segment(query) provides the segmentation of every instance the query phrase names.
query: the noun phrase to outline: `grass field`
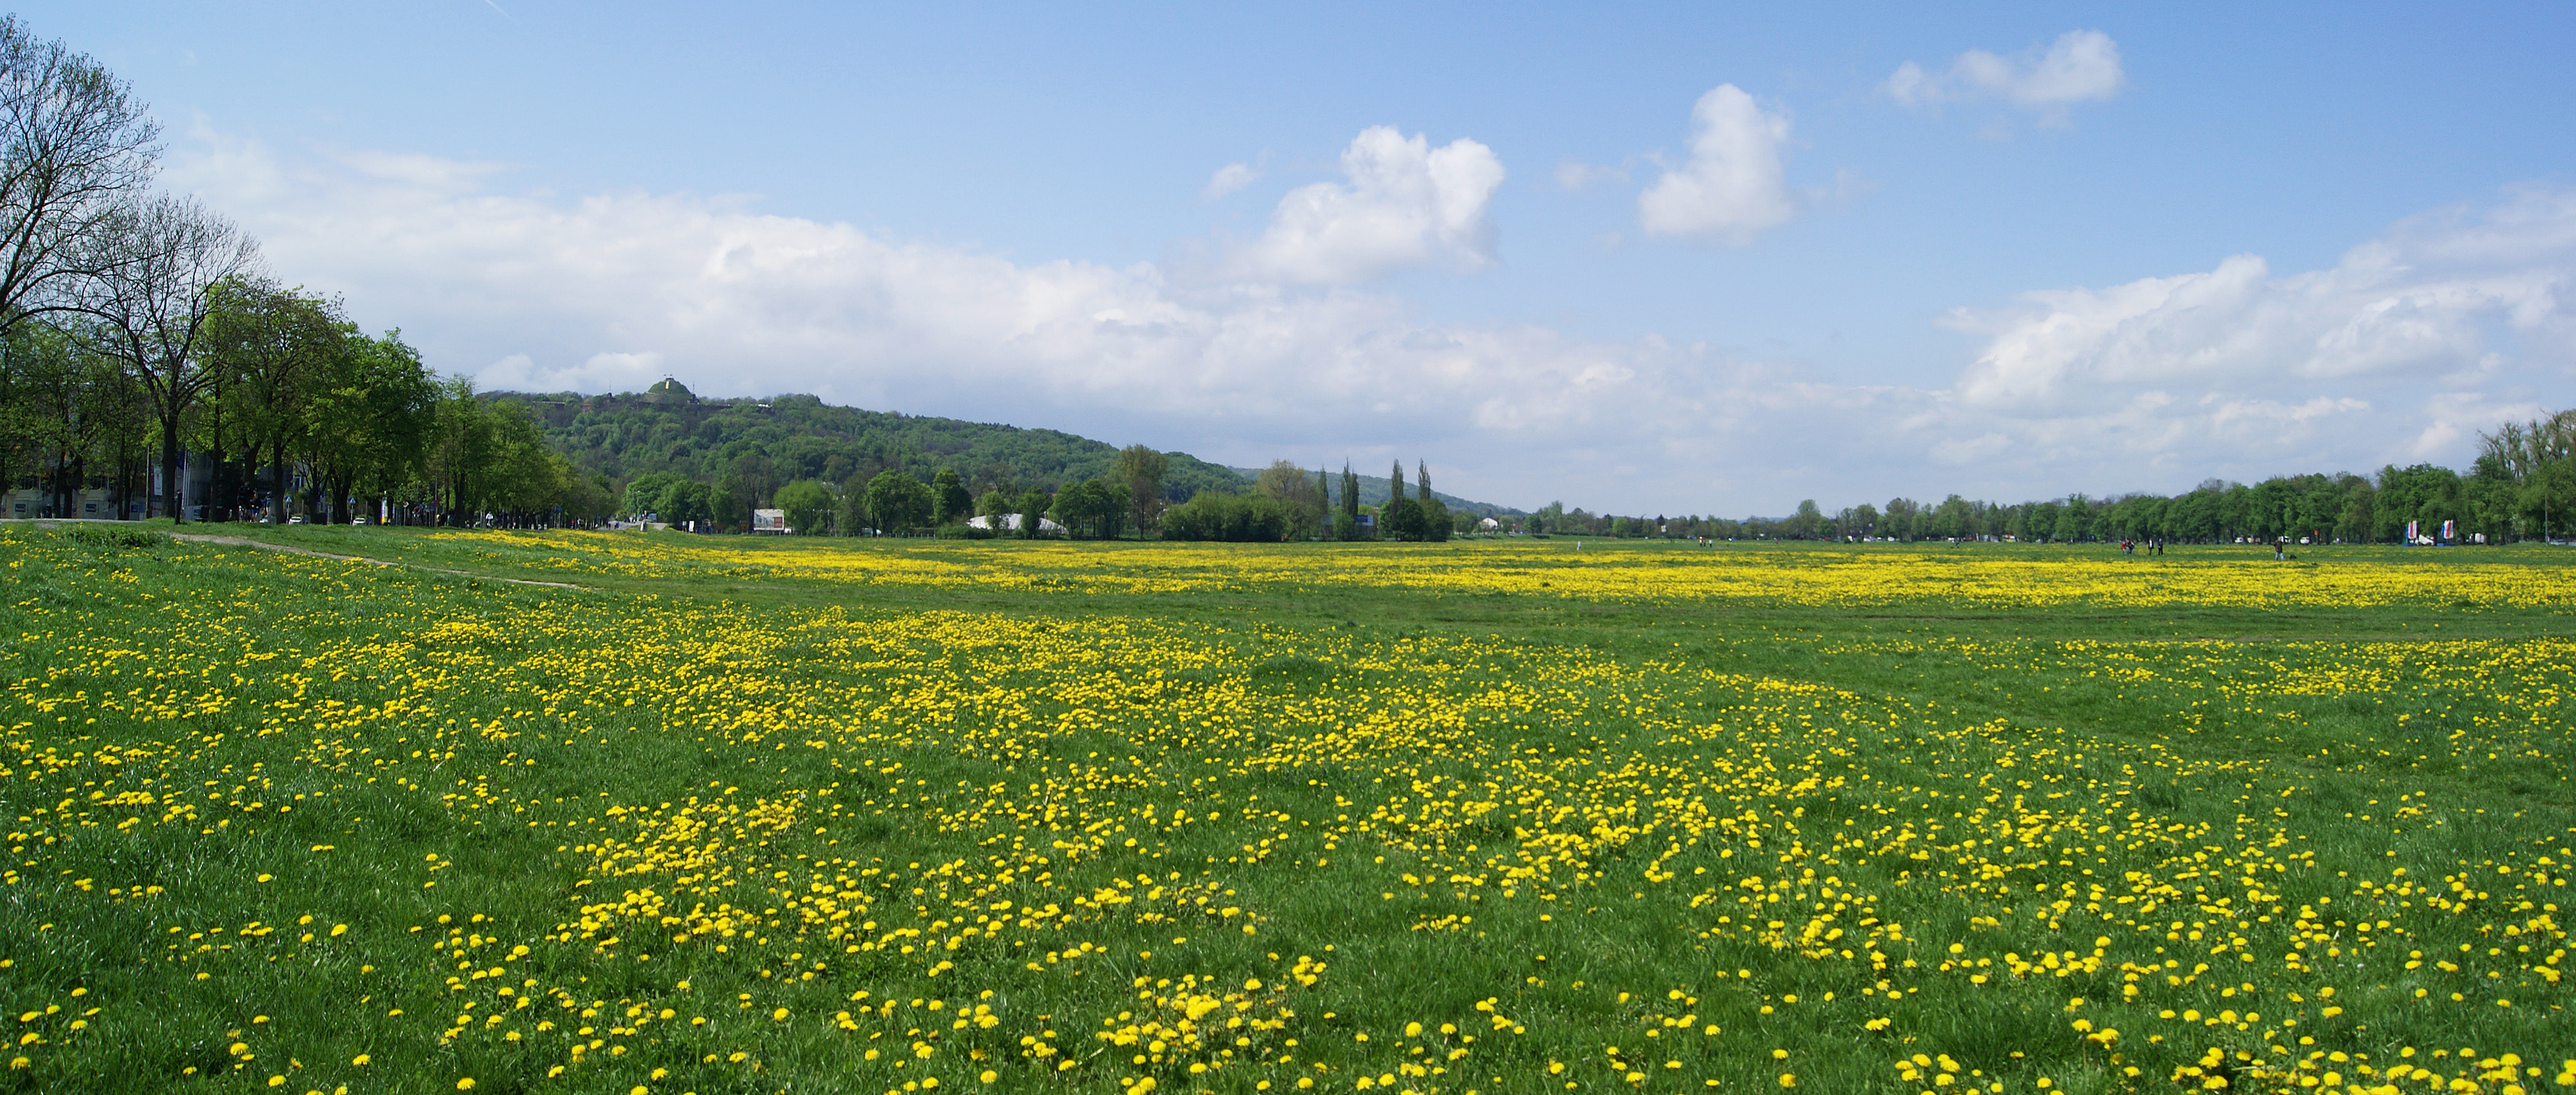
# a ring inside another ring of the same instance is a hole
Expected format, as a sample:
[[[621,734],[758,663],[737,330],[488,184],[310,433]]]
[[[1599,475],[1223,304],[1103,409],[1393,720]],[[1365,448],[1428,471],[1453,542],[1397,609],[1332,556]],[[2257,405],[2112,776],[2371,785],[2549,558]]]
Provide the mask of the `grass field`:
[[[2537,1091],[2576,1087],[2566,920],[2576,809],[2570,770],[2576,578],[2563,551],[2310,549],[2288,564],[2246,547],[2130,559],[2095,546],[1767,547],[1545,541],[1364,546],[789,542],[632,535],[204,528],[368,561],[15,524],[0,529],[0,806],[13,821],[0,889],[1,1090],[358,1092],[1931,1091]]]

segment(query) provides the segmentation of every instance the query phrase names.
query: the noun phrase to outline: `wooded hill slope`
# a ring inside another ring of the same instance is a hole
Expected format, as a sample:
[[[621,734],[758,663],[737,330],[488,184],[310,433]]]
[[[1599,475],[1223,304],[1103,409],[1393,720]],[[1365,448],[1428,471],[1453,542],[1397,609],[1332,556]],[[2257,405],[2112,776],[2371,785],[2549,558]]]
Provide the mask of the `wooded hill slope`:
[[[648,392],[585,396],[575,393],[487,393],[486,398],[519,400],[535,410],[547,440],[585,475],[604,475],[621,484],[645,473],[670,471],[713,482],[736,461],[748,457],[767,460],[775,483],[812,478],[838,485],[898,468],[926,481],[941,468],[954,468],[976,492],[998,484],[1053,490],[1113,472],[1119,447],[1058,431],[827,405],[812,395],[783,395],[768,399],[699,399],[667,381]],[[1208,488],[1239,492],[1250,487],[1245,476],[1183,453],[1170,453],[1163,492],[1176,502]]]

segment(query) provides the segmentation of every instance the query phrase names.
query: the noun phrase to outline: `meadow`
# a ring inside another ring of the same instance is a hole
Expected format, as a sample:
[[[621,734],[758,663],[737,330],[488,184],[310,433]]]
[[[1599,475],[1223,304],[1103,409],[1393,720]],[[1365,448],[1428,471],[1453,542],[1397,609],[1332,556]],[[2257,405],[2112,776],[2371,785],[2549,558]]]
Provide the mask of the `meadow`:
[[[673,535],[209,528],[359,561],[104,529],[0,528],[0,807],[12,821],[0,881],[0,1090],[254,1092],[1678,1092],[2537,1091],[2576,1087],[2565,920],[2576,816],[2570,768],[2576,581],[2562,549],[2304,549],[2295,563],[2237,546],[2129,558],[2095,545],[1768,546],[1536,541],[1307,546],[756,541]]]

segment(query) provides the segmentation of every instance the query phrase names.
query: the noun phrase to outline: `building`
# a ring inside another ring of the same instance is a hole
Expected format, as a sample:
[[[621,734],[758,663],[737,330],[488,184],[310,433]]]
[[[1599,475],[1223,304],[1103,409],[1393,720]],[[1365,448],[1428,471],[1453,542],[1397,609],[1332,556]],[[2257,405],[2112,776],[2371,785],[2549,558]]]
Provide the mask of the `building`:
[[[785,511],[781,509],[753,509],[751,531],[756,534],[790,534],[793,530],[788,527]]]
[[[973,517],[966,522],[969,528],[989,530],[997,527],[1004,531],[1016,531],[1020,528],[1021,514],[1003,514],[998,517],[984,516]],[[1059,533],[1063,531],[1063,526],[1047,518],[1040,517],[1038,528],[1041,533]]]

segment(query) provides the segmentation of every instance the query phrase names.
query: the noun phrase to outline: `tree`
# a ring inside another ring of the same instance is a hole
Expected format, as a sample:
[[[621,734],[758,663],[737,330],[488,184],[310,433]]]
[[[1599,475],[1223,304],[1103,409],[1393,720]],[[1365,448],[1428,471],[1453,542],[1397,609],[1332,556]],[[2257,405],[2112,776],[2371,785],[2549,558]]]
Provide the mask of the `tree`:
[[[861,477],[853,475],[843,483],[840,493],[840,504],[837,521],[837,532],[844,536],[857,536],[865,529],[873,527],[867,507],[867,484]]]
[[[372,339],[350,330],[323,355],[298,404],[303,418],[288,429],[302,441],[308,476],[318,501],[317,518],[345,524],[349,500],[360,494],[383,500],[410,479],[427,450],[440,396],[437,382],[396,330]],[[494,407],[476,408],[479,418],[458,409],[481,434],[473,447],[479,464],[464,481],[473,495],[460,503],[464,510],[530,508],[499,505],[502,493],[522,488],[517,479],[534,475],[535,482],[562,487],[570,475],[568,463],[540,460],[537,454],[551,455],[526,406],[511,401],[514,417],[499,418]],[[468,388],[461,398],[475,398]]]
[[[656,504],[656,510],[664,523],[672,525],[712,524],[714,511],[714,489],[708,484],[692,479],[681,478],[671,483]]]
[[[30,316],[80,308],[86,283],[102,272],[102,263],[125,259],[109,239],[126,229],[116,211],[149,184],[157,155],[157,126],[142,103],[131,97],[129,86],[86,55],[73,52],[60,42],[39,39],[15,15],[0,17],[0,335]]]
[[[2365,481],[2348,493],[2346,505],[2336,525],[2336,534],[2339,538],[2356,543],[2374,542],[2377,538],[2377,524],[2375,512],[2375,488]]]
[[[279,286],[265,278],[240,277],[218,286],[214,312],[208,319],[202,354],[224,383],[224,413],[251,443],[254,466],[264,449],[270,471],[269,489],[271,520],[282,523],[286,518],[289,453],[303,448],[302,430],[328,367],[345,352],[356,330],[343,319],[338,302]]]
[[[1452,531],[1452,517],[1445,504],[1427,494],[1420,497],[1412,503],[1418,512],[1418,535],[1420,539],[1435,542],[1445,542],[1450,538]]]
[[[1134,526],[1142,536],[1155,529],[1163,507],[1162,482],[1169,470],[1169,456],[1136,443],[1120,451],[1117,468],[1117,478],[1124,487]]]
[[[973,499],[954,468],[942,468],[935,474],[931,487],[933,502],[933,524],[941,526],[963,522],[973,515]]]
[[[765,456],[748,452],[737,456],[731,461],[717,485],[719,511],[715,518],[721,527],[747,531],[752,525],[752,510],[762,507],[776,486],[774,464]]]
[[[790,530],[799,535],[821,535],[837,500],[829,487],[816,480],[800,479],[778,489],[773,496],[773,505],[785,511]]]
[[[1022,493],[1019,502],[1019,535],[1026,539],[1035,539],[1043,534],[1042,515],[1053,505],[1053,497],[1045,490],[1033,487]]]
[[[1880,515],[1875,506],[1865,502],[1851,510],[1851,525],[1844,530],[1849,534],[1862,537],[1873,535],[1880,520]]]
[[[2511,504],[2523,528],[2534,529],[2545,540],[2569,520],[2568,507],[2576,502],[2576,408],[2524,423],[2507,423],[2491,434],[2481,434],[2481,463],[2493,465],[2510,484]]]
[[[620,512],[630,518],[641,518],[648,514],[658,514],[662,499],[672,485],[687,478],[672,471],[657,471],[638,476],[626,486],[620,505]]]
[[[1824,523],[1823,514],[1813,499],[1801,501],[1788,524],[1788,534],[1797,539],[1814,539],[1821,535]]]
[[[1347,461],[1341,477],[1340,516],[1336,526],[1339,538],[1345,541],[1356,541],[1364,538],[1364,532],[1359,521],[1359,493],[1358,478]]]
[[[1165,539],[1247,542],[1278,542],[1289,530],[1288,508],[1276,498],[1267,494],[1239,495],[1218,491],[1202,491],[1181,505],[1166,511],[1162,533]],[[1302,471],[1296,477],[1303,482]]]
[[[1300,467],[1281,459],[1256,475],[1255,492],[1279,503],[1291,538],[1308,539],[1319,535],[1327,516],[1318,481],[1306,479]]]
[[[186,520],[185,493],[180,471],[182,430],[196,401],[217,375],[197,358],[197,344],[224,282],[249,272],[257,259],[257,244],[191,198],[158,197],[122,203],[104,215],[106,222],[90,235],[88,265],[97,274],[84,280],[79,310],[97,318],[108,349],[141,379],[160,427],[164,497],[169,515],[178,522]]]
[[[1445,542],[1450,538],[1452,527],[1450,515],[1446,505],[1437,499],[1432,491],[1426,463],[1417,460],[1415,504],[1419,512],[1418,534],[1421,539],[1437,542]]]
[[[1107,539],[1117,536],[1130,507],[1126,484],[1099,478],[1078,483],[1057,494],[1052,505],[1054,518],[1071,537]]]
[[[997,485],[986,492],[977,502],[977,516],[985,517],[994,531],[999,532],[1006,523],[1002,518],[1015,512],[1016,498],[1007,487]]]
[[[880,530],[890,533],[899,533],[924,526],[932,516],[933,500],[930,489],[908,473],[898,470],[889,470],[878,474],[868,485],[866,492],[869,513]]]
[[[113,362],[88,352],[57,328],[44,324],[26,324],[0,335],[0,436],[24,444],[8,452],[3,483],[17,480],[19,467],[31,465],[48,486],[46,511],[56,516],[76,516],[73,497],[88,476],[92,462],[110,450],[118,433],[132,429],[132,408]]]
[[[1322,500],[1322,513],[1318,523],[1318,536],[1327,539],[1335,538],[1336,533],[1331,478],[1327,466],[1319,466],[1315,484],[1316,496]]]

